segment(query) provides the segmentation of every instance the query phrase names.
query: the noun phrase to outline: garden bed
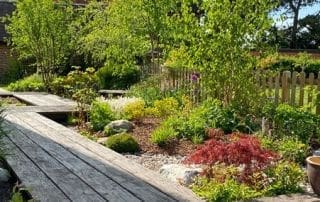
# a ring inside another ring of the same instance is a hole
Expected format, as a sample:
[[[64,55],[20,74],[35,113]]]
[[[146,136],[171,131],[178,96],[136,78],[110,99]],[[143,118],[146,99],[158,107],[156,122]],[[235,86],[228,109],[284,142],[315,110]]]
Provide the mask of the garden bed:
[[[3,106],[15,107],[20,106],[27,106],[27,104],[16,98],[12,96],[1,96],[0,98],[0,102],[4,105]]]

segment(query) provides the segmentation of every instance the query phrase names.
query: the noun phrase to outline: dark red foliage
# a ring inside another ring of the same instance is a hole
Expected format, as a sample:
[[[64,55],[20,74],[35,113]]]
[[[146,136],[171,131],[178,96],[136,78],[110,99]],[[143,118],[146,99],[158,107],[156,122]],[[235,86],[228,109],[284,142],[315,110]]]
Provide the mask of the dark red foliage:
[[[187,157],[184,163],[189,164],[199,164],[212,165],[216,163],[223,163],[226,165],[245,166],[245,170],[249,170],[263,168],[268,165],[279,156],[276,153],[262,148],[260,142],[256,137],[250,135],[235,133],[230,135],[228,135],[227,141],[212,139],[206,142],[203,146],[198,149],[192,154]]]

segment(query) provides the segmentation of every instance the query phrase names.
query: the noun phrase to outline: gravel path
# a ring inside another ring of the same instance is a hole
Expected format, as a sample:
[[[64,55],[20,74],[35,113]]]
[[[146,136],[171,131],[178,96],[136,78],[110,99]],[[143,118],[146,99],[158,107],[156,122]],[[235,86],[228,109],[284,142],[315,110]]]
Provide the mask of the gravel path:
[[[171,156],[163,154],[155,154],[141,153],[143,154],[138,154],[134,155],[130,154],[124,154],[124,156],[142,165],[147,168],[155,171],[159,171],[159,170],[163,165],[168,164],[180,164],[184,157],[179,155],[175,155]]]

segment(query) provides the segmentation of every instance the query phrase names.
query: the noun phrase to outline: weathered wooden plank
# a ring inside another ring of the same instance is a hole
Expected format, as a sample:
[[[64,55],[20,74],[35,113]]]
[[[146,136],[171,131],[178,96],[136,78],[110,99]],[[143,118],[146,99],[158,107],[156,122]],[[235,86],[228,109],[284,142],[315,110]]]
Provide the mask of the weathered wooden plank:
[[[185,188],[179,185],[174,185],[173,183],[169,182],[157,173],[149,170],[138,164],[134,163],[123,156],[92,141],[65,127],[59,124],[44,117],[39,117],[33,117],[39,122],[44,122],[53,129],[60,132],[66,138],[80,145],[90,151],[95,153],[95,155],[116,167],[121,170],[123,170],[130,174],[130,175],[135,176],[140,179],[157,188],[163,192],[168,194],[178,200],[185,201],[199,201],[199,198],[196,197],[191,190]],[[38,123],[32,122],[35,126]]]
[[[313,86],[314,82],[314,73],[310,73],[309,75],[308,82],[309,86],[308,95],[308,104],[311,103],[312,103],[313,98],[313,94],[314,84]]]
[[[58,106],[65,105],[70,106],[68,105],[74,106],[77,104],[71,100],[63,98],[60,97],[55,95],[43,93],[14,93],[13,95],[17,98],[22,100],[32,105],[41,106]]]
[[[37,144],[28,138],[24,134],[19,131],[15,130],[11,130],[8,134],[8,138],[18,146],[39,168],[43,172],[55,183],[57,187],[65,193],[65,195],[73,201],[105,201],[105,199],[73,173],[44,150]],[[13,124],[9,122],[9,125]],[[15,124],[12,126],[15,127]]]
[[[125,188],[141,199],[145,201],[174,201],[173,199],[155,188],[147,183],[131,175],[126,171],[118,168],[102,158],[97,155],[91,151],[69,139],[65,138],[65,131],[61,132],[60,127],[57,131],[55,126],[51,127],[45,123],[43,123],[43,120],[38,121],[39,117],[35,118],[35,116],[30,117],[23,114],[18,118],[29,123],[29,122],[36,119],[37,123],[32,123],[33,126],[27,126],[27,123],[21,123],[22,127],[37,131],[38,134],[45,136],[62,145],[72,153],[111,178]],[[107,148],[102,155],[106,155],[110,152]],[[45,124],[46,128],[43,126]],[[122,156],[122,158],[126,158]]]
[[[291,105],[294,106],[296,101],[296,89],[297,79],[298,71],[297,73],[296,71],[292,73],[292,77],[291,90]]]
[[[13,142],[11,142],[9,138],[5,137],[4,136],[3,141],[7,151],[10,153],[6,156],[6,160],[11,168],[12,168],[18,177],[20,178],[21,184],[24,187],[32,194],[33,199],[41,201],[52,201],[53,199],[57,201],[70,201],[67,196],[63,192],[63,191],[56,187],[54,183],[29,159]]]
[[[9,110],[13,113],[29,112],[46,113],[70,113],[75,112],[77,111],[76,107],[70,106],[23,106],[19,107],[8,107],[8,111]]]
[[[306,76],[305,72],[301,72],[299,77],[300,87],[300,91],[299,102],[299,106],[303,106],[304,102],[304,94],[305,80]]]
[[[284,71],[282,75],[281,81],[282,89],[282,102],[284,103],[288,103],[289,101],[290,93],[289,88],[290,86],[288,81],[290,77],[291,73],[288,71]]]
[[[86,183],[92,187],[99,193],[108,201],[140,201],[139,199],[115,182],[105,175],[104,175],[96,169],[90,165],[83,161],[75,155],[60,145],[55,142],[56,139],[52,141],[51,136],[43,135],[50,132],[57,133],[57,131],[55,131],[50,128],[42,128],[46,131],[39,131],[27,125],[27,123],[22,121],[16,117],[11,116],[7,118],[13,122],[19,124],[18,129],[20,132],[24,133],[44,150],[47,152]],[[64,141],[64,138],[58,137],[63,141]],[[91,158],[86,156],[85,158]]]

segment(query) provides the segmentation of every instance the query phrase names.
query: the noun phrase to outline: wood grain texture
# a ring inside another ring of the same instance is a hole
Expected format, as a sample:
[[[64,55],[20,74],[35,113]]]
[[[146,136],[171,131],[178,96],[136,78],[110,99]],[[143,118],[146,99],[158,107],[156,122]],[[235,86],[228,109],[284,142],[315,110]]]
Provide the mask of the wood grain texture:
[[[126,171],[118,168],[86,148],[75,142],[65,138],[65,131],[57,130],[49,125],[53,123],[45,124],[37,124],[42,123],[43,119],[41,117],[29,116],[24,114],[18,117],[27,122],[36,119],[38,123],[36,124],[30,124],[33,126],[25,126],[28,124],[24,123],[22,127],[31,129],[30,128],[40,134],[49,138],[58,143],[78,157],[98,170],[119,184],[117,185],[123,187],[135,195],[139,198],[145,201],[174,201],[173,199],[160,191],[156,188],[152,186],[140,179],[133,176]],[[109,151],[105,151],[106,156]],[[42,126],[46,124],[46,127]],[[37,119],[41,118],[42,120]]]
[[[105,199],[109,201],[140,201],[139,199],[125,189],[120,186],[98,170],[93,167],[82,160],[52,139],[48,136],[43,134],[52,133],[53,134],[58,131],[42,127],[43,131],[36,130],[28,125],[25,116],[18,116],[22,119],[20,119],[14,116],[10,116],[6,118],[13,123],[15,128],[26,135],[54,158],[62,164],[69,170],[77,176],[83,181],[96,191]],[[34,114],[29,118],[33,119],[35,115],[39,116],[38,114]],[[64,137],[60,139],[64,142]],[[20,120],[23,119],[24,121]]]
[[[53,121],[41,116],[32,117],[37,120],[30,123],[33,127],[37,127],[41,123],[45,123],[47,125],[63,134],[64,137],[80,145],[93,153],[100,158],[121,170],[125,171],[131,175],[136,177],[144,181],[160,190],[165,193],[180,201],[198,201],[199,199],[194,195],[192,191],[179,185],[174,184],[165,179],[159,174],[145,168],[141,165],[135,163],[126,158],[120,154],[113,151],[88,139],[69,129]]]
[[[58,188],[63,191],[68,198],[73,201],[105,201],[105,199],[98,195],[96,191],[90,187],[77,176],[69,170],[44,150],[18,130],[13,130],[14,126],[10,121],[8,127],[13,126],[7,134],[8,137],[23,153],[31,159],[34,163],[56,186]],[[28,169],[26,166],[24,169]],[[20,178],[25,177],[24,175]],[[28,184],[25,185],[28,186]]]
[[[4,136],[3,141],[6,146],[6,148],[9,153],[6,157],[7,162],[16,174],[20,179],[22,187],[23,186],[30,192],[35,199],[42,201],[51,201],[54,199],[58,201],[71,201],[60,189],[58,189],[55,185],[24,153],[8,138]]]

